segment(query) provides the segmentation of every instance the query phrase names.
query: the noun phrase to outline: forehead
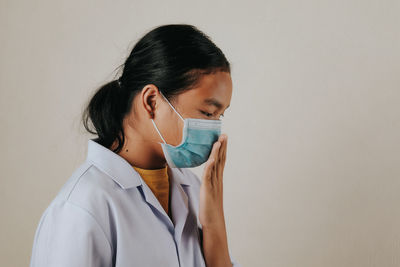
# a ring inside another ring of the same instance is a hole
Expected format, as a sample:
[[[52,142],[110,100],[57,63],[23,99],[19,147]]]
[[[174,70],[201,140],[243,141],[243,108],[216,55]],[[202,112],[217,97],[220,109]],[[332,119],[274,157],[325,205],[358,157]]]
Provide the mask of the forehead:
[[[202,75],[197,85],[192,89],[182,93],[179,97],[179,102],[181,101],[190,102],[194,103],[194,102],[206,105],[212,105],[214,101],[214,103],[218,103],[222,104],[221,109],[224,109],[230,105],[231,98],[232,94],[232,82],[230,74],[226,72],[215,72],[217,73]]]

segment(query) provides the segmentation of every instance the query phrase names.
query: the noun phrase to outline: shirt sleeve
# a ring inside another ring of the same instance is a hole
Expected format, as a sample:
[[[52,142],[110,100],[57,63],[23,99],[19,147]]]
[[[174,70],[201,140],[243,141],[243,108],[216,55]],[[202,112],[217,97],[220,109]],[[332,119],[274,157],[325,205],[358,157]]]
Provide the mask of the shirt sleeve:
[[[52,266],[63,267],[101,267],[112,266],[112,247],[103,230],[91,213],[84,209],[68,201],[51,206],[42,216],[35,234],[31,258],[30,267],[48,267]]]

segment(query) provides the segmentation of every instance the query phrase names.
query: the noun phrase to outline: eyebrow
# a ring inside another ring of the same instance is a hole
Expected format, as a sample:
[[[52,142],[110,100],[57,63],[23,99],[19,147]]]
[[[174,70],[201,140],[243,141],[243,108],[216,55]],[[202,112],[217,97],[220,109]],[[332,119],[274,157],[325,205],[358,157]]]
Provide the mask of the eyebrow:
[[[214,98],[208,98],[204,100],[204,103],[210,105],[216,106],[219,109],[221,109],[223,106],[219,101]],[[230,105],[230,104],[225,108],[227,109]]]

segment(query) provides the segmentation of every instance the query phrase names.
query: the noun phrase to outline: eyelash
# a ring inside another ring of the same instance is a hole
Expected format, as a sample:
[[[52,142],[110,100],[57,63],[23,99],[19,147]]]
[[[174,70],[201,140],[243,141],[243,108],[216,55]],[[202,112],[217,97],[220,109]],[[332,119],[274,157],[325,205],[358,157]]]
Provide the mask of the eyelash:
[[[208,117],[212,116],[214,114],[206,112],[202,111],[199,111]],[[222,117],[224,117],[224,114],[221,114]]]

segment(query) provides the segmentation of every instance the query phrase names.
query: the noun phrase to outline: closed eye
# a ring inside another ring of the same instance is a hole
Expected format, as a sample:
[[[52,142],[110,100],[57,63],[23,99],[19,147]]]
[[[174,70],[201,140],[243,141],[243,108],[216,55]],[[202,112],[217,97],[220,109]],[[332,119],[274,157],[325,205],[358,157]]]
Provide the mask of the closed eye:
[[[208,117],[212,117],[213,115],[213,114],[208,112],[202,111],[200,109],[200,112]],[[224,117],[224,114],[219,115],[222,117]]]
[[[214,114],[210,113],[204,111],[200,111],[200,112],[208,117],[213,117],[211,116]]]

